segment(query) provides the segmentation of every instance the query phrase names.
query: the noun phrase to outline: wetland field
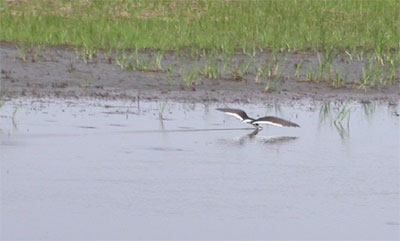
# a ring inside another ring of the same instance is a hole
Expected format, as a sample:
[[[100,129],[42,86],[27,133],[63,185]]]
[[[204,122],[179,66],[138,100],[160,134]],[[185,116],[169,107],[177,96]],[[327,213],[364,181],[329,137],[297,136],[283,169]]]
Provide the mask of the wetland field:
[[[399,116],[399,106],[385,103],[368,103],[350,102],[342,103],[298,102],[287,104],[229,104],[230,107],[244,108],[250,116],[276,115],[300,124],[301,128],[282,128],[269,126],[256,133],[252,127],[214,109],[227,105],[220,103],[178,103],[169,101],[151,102],[68,99],[40,99],[18,98],[3,104],[0,118],[2,239],[109,239],[323,239],[330,238],[340,240],[397,240],[399,233]]]
[[[312,0],[268,1],[157,1],[123,0],[114,1],[0,0],[0,240],[217,240],[289,240],[400,240],[400,234],[400,1],[316,1]],[[250,117],[275,116],[300,124],[300,128],[282,128],[269,125],[259,130],[217,110],[217,108],[236,108],[244,110]]]

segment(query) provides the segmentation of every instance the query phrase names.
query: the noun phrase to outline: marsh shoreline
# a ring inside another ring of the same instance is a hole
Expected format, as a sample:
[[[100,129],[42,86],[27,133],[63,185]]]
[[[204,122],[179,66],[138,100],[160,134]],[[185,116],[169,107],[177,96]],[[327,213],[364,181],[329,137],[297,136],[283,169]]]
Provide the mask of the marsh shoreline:
[[[115,57],[106,58],[102,52],[89,60],[80,58],[72,49],[62,47],[46,48],[38,54],[29,51],[22,60],[20,51],[15,45],[3,42],[0,46],[1,72],[1,94],[7,98],[29,97],[40,98],[89,98],[136,100],[167,100],[192,103],[197,102],[247,103],[268,102],[291,102],[306,99],[314,101],[354,101],[367,102],[372,101],[387,102],[391,104],[399,103],[400,91],[399,80],[397,79],[395,84],[379,85],[362,89],[354,83],[346,83],[342,88],[335,88],[329,83],[324,81],[317,83],[309,81],[301,81],[292,78],[296,67],[295,63],[301,56],[297,53],[291,53],[285,56],[286,61],[281,67],[282,76],[274,89],[270,91],[265,91],[266,80],[259,83],[254,82],[255,74],[250,72],[240,80],[231,77],[210,79],[202,76],[191,86],[182,85],[178,70],[168,74],[165,70],[167,65],[177,69],[182,60],[172,53],[166,53],[163,61],[164,69],[157,71],[130,71],[120,68],[116,63]],[[359,70],[353,65],[342,65],[338,59],[336,65],[357,78]],[[301,55],[311,65],[315,64],[316,55],[310,52]],[[258,60],[268,59],[270,53],[262,53],[254,57]],[[244,58],[242,54],[233,56],[238,61]],[[144,58],[151,58],[152,52],[144,53]],[[201,60],[192,60],[201,64]],[[186,59],[186,64],[191,60]]]

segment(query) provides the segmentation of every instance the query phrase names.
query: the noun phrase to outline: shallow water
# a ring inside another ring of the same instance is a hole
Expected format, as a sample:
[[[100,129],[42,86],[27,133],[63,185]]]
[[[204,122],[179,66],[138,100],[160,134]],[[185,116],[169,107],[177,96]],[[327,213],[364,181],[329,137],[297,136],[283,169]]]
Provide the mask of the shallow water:
[[[184,104],[165,102],[138,103],[132,102],[81,100],[38,100],[20,99],[6,102],[0,110],[1,210],[1,239],[246,239],[399,239],[399,233],[399,107],[385,104],[336,103],[324,104],[304,101],[293,105],[228,105],[242,108],[251,116],[275,115],[298,123],[302,128],[283,128],[267,126],[255,136],[251,127],[214,109],[226,105]]]

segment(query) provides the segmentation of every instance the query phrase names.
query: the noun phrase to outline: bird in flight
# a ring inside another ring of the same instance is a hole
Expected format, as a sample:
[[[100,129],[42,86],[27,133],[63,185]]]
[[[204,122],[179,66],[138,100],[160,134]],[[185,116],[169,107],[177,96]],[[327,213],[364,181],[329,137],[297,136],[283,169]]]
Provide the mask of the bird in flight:
[[[258,129],[262,129],[263,128],[259,125],[261,124],[268,124],[280,127],[301,127],[297,124],[277,117],[269,116],[267,116],[256,119],[250,118],[244,111],[239,109],[223,108],[218,108],[215,110],[218,110],[224,112],[225,114],[233,116],[239,119],[245,123],[253,125],[254,127]]]

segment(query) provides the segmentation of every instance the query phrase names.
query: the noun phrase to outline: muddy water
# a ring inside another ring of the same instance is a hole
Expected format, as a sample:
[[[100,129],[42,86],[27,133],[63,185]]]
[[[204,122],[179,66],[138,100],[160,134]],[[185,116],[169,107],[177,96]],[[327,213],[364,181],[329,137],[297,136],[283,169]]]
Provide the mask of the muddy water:
[[[1,210],[1,239],[259,239],[399,239],[399,107],[385,104],[335,103],[330,104],[302,102],[292,105],[228,105],[245,109],[250,116],[276,115],[298,123],[302,128],[281,128],[269,126],[257,133],[240,121],[215,110],[226,105],[188,104],[165,102],[144,103],[111,101],[41,100],[20,99],[6,102],[0,110]]]

